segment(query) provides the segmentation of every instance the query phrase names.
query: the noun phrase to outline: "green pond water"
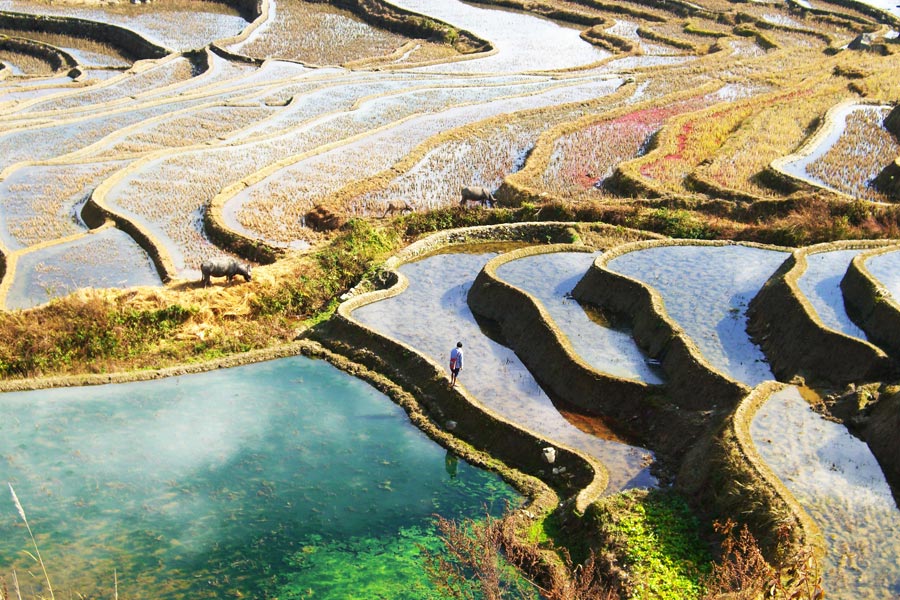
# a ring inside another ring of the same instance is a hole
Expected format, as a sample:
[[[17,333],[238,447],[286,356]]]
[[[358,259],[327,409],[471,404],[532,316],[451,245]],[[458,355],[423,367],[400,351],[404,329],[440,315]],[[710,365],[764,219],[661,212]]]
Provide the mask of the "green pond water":
[[[435,513],[450,518],[496,515],[520,497],[495,475],[477,469],[453,457],[410,424],[404,412],[380,392],[324,362],[297,357],[151,382],[0,394],[0,577],[11,583],[14,569],[25,598],[47,593],[29,536],[6,482],[11,483],[35,535],[57,597],[114,597],[116,582],[119,598],[437,598],[425,579],[419,545],[439,550],[433,523]]]

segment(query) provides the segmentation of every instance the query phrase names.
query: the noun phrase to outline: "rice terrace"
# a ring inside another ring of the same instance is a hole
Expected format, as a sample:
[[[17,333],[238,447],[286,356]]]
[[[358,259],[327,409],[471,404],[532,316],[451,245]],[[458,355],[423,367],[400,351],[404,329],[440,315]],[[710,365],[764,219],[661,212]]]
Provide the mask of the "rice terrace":
[[[74,598],[581,599],[879,599],[900,597],[900,6],[888,0],[0,0],[0,483],[0,600]],[[459,341],[465,360],[453,386],[447,361]]]

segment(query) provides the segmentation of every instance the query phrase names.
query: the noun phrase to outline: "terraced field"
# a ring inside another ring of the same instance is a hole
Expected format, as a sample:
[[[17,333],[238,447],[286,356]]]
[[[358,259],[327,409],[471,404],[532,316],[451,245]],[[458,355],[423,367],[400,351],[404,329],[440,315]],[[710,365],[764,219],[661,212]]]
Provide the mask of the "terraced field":
[[[462,225],[500,223],[490,236],[513,237],[514,221],[566,221],[521,237],[531,244],[565,238],[589,246],[511,258],[494,248],[395,260],[391,268],[370,269],[368,285],[393,290],[350,300],[330,322],[377,356],[380,349],[425,370],[417,390],[443,380],[443,355],[457,337],[465,337],[479,366],[466,372],[460,397],[488,420],[536,437],[525,457],[502,457],[570,494],[578,511],[605,495],[672,483],[719,516],[745,515],[762,538],[773,534],[772,519],[792,524],[793,541],[825,558],[825,587],[847,598],[897,594],[900,576],[876,559],[882,540],[854,548],[841,503],[857,489],[844,476],[835,499],[822,497],[810,482],[828,469],[815,455],[815,440],[800,436],[790,450],[816,469],[808,478],[768,451],[779,422],[823,436],[824,427],[798,407],[800,393],[771,386],[772,379],[817,389],[817,409],[847,423],[869,446],[862,449],[835,433],[873,471],[878,499],[864,509],[897,520],[888,489],[900,480],[883,424],[891,421],[900,353],[899,254],[900,203],[900,8],[860,2],[601,1],[427,0],[181,2],[116,5],[0,0],[0,305],[23,323],[43,319],[56,300],[78,291],[81,295],[189,306],[192,330],[159,326],[199,355],[217,353],[198,314],[235,323],[264,304],[276,312],[306,294],[262,298],[297,260],[352,261],[354,248],[327,253],[359,221],[404,237],[403,246],[422,233]],[[253,264],[253,282],[197,290],[201,263],[221,256]],[[493,207],[459,205],[461,186],[487,187],[498,201]],[[558,445],[566,466],[543,467],[538,443]],[[483,235],[469,230],[439,238],[441,247]],[[867,559],[880,577],[860,576],[851,556]],[[749,478],[748,492],[723,484],[718,468],[734,479]],[[322,281],[322,287],[350,299],[349,286]],[[535,319],[534,330],[517,326],[510,314]],[[637,240],[660,235],[692,241]],[[546,345],[553,359],[529,353]]]
[[[375,216],[400,198],[417,210],[453,205],[460,186],[474,183],[496,189],[507,202],[617,203],[636,194],[651,198],[690,197],[700,210],[723,196],[743,203],[776,199],[803,185],[820,185],[820,194],[833,193],[834,162],[859,163],[836,155],[881,126],[872,119],[847,128],[833,151],[802,172],[782,169],[783,178],[764,177],[770,162],[793,151],[832,105],[850,98],[889,102],[896,94],[890,72],[894,59],[891,15],[869,16],[861,9],[802,11],[785,6],[680,7],[678,14],[639,4],[562,6],[556,24],[520,13],[457,4],[400,3],[378,15],[384,20],[411,10],[435,18],[445,39],[468,40],[463,53],[434,52],[435,42],[385,34],[379,43],[353,16],[306,3],[266,4],[256,20],[241,7],[228,11],[217,5],[191,5],[196,26],[186,40],[175,26],[186,8],[174,2],[149,8],[49,8],[39,3],[7,0],[0,9],[111,24],[88,38],[52,31],[40,42],[66,56],[69,77],[48,79],[21,73],[5,79],[0,93],[3,109],[4,182],[29,176],[16,174],[42,160],[59,173],[86,169],[90,161],[130,160],[91,184],[91,202],[128,231],[154,260],[161,281],[196,277],[200,261],[228,249],[210,241],[208,221],[253,245],[298,249],[322,238],[306,221],[306,213],[320,204],[335,214]],[[37,242],[50,243],[59,228],[46,213],[18,214],[32,231],[4,232],[3,239],[35,239],[4,246],[10,276],[30,278],[34,273],[10,267]],[[82,56],[95,44],[127,27],[133,31],[105,42],[124,57],[162,56],[98,81],[91,78],[98,64]],[[862,190],[894,152],[887,130],[878,156],[861,149],[874,162],[853,185]],[[280,31],[303,19],[344,24],[309,28],[308,37],[290,41]],[[877,53],[843,49],[863,32],[875,37]],[[30,206],[56,204],[61,193],[47,186]],[[27,18],[8,22],[9,33],[27,39]],[[364,64],[365,68],[306,67],[277,58],[323,65]],[[216,51],[165,54],[207,44]],[[878,69],[857,67],[877,55]],[[326,37],[337,33],[346,46],[337,46]],[[761,52],[746,54],[748,37]],[[890,200],[875,190],[864,199]]]

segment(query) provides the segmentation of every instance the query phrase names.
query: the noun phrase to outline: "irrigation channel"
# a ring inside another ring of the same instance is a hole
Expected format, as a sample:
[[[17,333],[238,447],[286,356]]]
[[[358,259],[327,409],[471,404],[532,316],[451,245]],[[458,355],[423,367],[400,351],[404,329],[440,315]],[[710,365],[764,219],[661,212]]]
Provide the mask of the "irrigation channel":
[[[320,598],[379,597],[418,599],[430,596],[418,544],[435,553],[441,549],[433,523],[435,513],[452,519],[499,513],[520,497],[494,474],[482,471],[453,456],[411,425],[402,409],[373,388],[320,360],[296,357],[205,373],[145,382],[3,394],[0,398],[0,420],[3,424],[3,479],[13,484],[57,592],[74,589],[86,597],[113,597],[116,583],[120,597],[147,598],[297,597],[311,593]],[[0,504],[0,551],[6,583],[12,582],[14,569],[25,598],[50,597],[39,569],[27,552],[35,552],[7,488]]]

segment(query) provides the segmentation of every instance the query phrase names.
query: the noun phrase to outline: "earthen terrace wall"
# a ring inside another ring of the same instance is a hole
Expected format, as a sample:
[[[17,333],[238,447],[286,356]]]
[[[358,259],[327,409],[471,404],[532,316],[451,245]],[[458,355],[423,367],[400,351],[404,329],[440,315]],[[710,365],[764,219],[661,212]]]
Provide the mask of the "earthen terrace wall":
[[[584,246],[568,245],[534,246],[505,253],[489,261],[478,275],[468,295],[468,303],[473,312],[499,323],[505,339],[534,376],[556,397],[593,413],[614,416],[621,419],[633,416],[650,394],[662,394],[662,386],[650,385],[643,382],[616,377],[599,371],[588,364],[575,352],[565,334],[559,329],[540,302],[522,290],[500,279],[495,271],[503,264],[537,254],[568,251],[591,251]]]
[[[350,294],[350,299],[342,303],[334,317],[310,335],[326,347],[386,376],[399,384],[418,399],[436,425],[478,448],[483,449],[512,467],[540,478],[573,503],[576,511],[580,513],[607,487],[608,477],[605,467],[595,459],[574,449],[562,447],[497,415],[482,405],[461,387],[451,388],[444,368],[405,344],[382,334],[356,321],[351,314],[357,308],[402,293],[409,283],[400,273],[394,273],[395,281],[390,288],[359,294]],[[387,268],[392,269],[442,247],[484,241],[532,241],[569,236],[569,223],[538,224],[487,226],[440,232],[412,245],[388,261]],[[558,452],[554,467],[566,466],[564,474],[553,474],[543,455],[543,448],[552,444]]]
[[[795,250],[782,266],[769,280],[750,304],[748,312],[748,330],[764,351],[774,373],[782,380],[789,380],[796,375],[804,377],[807,381],[842,386],[854,382],[880,380],[893,370],[892,360],[881,349],[870,343],[828,328],[822,322],[815,309],[798,287],[798,280],[806,272],[808,255],[822,252],[884,246],[887,242],[870,242],[834,242]]]
[[[623,245],[607,252],[597,259],[573,291],[573,296],[579,301],[593,304],[629,318],[632,323],[634,338],[649,355],[658,359],[668,378],[668,396],[676,405],[693,410],[702,410],[733,406],[751,391],[748,387],[731,379],[711,366],[701,354],[696,345],[666,313],[663,300],[658,293],[637,280],[615,273],[607,268],[609,261],[628,253],[660,246],[681,245],[727,245],[732,242],[701,242],[693,240],[653,240]]]
[[[821,531],[791,493],[760,457],[750,435],[750,427],[756,413],[772,394],[784,388],[784,384],[771,381],[759,384],[730,412],[713,438],[707,443],[699,443],[696,451],[687,461],[683,470],[692,474],[691,481],[682,482],[682,487],[693,493],[696,501],[716,519],[736,518],[746,523],[760,543],[770,560],[774,560],[778,552],[787,550],[787,556],[795,555],[795,551],[801,547],[809,547],[821,559],[827,547]],[[777,532],[786,526],[790,537],[782,541]],[[781,546],[786,541],[788,548]]]
[[[67,53],[50,45],[23,38],[18,38],[0,37],[0,49],[7,50],[35,57],[48,63],[54,71],[58,71],[74,68],[77,63],[73,57]]]
[[[867,269],[865,264],[868,259],[891,251],[900,251],[900,246],[892,245],[859,254],[854,258],[841,282],[841,287],[844,295],[847,312],[853,321],[866,333],[867,337],[884,350],[895,360],[900,360],[900,306]]]

